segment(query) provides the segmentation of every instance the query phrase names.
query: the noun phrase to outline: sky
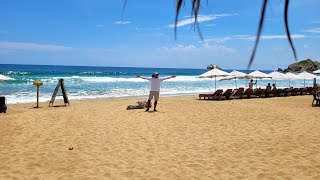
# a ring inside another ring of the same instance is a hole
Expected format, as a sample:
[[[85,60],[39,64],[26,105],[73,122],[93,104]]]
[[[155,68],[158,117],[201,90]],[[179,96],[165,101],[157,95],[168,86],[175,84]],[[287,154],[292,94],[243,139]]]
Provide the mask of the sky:
[[[26,1],[16,0],[0,0],[0,64],[29,64],[91,66],[190,68],[206,68],[208,64],[216,64],[224,69],[246,69],[253,48],[262,6],[262,0],[243,0],[239,1],[229,0],[209,0],[207,5],[206,0],[202,3],[198,19],[200,29],[204,39],[202,40],[192,21],[190,0],[186,1],[179,16],[176,40],[174,36],[175,0],[128,0],[124,12],[123,10],[124,0],[30,0]],[[272,70],[279,68],[285,68],[295,61],[287,39],[286,40],[283,17],[284,0],[269,0],[265,22],[260,43],[251,69]],[[320,0],[290,0],[289,19],[290,30],[299,60],[310,58],[314,60],[320,61]]]

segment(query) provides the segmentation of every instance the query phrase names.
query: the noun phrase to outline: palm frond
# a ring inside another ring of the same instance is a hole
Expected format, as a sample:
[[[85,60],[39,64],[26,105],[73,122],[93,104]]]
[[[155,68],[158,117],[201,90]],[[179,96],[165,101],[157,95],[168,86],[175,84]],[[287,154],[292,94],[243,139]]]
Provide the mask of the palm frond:
[[[290,45],[293,52],[294,57],[297,62],[297,56],[295,48],[292,41],[291,36],[289,29],[288,20],[288,14],[289,4],[289,0],[286,0],[285,3],[284,16],[285,28],[287,37]]]
[[[123,18],[125,10],[127,4],[127,0],[124,0],[124,4],[122,10],[121,21],[123,21]]]
[[[264,22],[265,12],[267,5],[268,0],[264,0],[263,5],[261,11],[260,20],[258,30],[256,37],[254,48],[251,55],[247,68],[248,70],[252,64],[252,63],[254,59],[255,55],[259,42],[263,26]]]

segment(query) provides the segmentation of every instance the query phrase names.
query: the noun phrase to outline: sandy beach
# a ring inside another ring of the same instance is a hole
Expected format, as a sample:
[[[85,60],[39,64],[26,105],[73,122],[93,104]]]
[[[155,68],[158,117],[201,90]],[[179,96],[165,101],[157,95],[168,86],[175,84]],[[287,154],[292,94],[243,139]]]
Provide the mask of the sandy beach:
[[[144,98],[86,100],[80,101],[71,101],[71,107],[48,107],[48,103],[41,103],[42,108],[34,109],[35,104],[27,104],[9,105],[7,114],[0,114],[0,179],[320,179],[320,107],[311,107],[312,96],[306,96],[224,101],[203,101],[197,100],[197,96],[181,96],[177,97],[161,97],[158,107],[158,112],[151,112],[147,113],[142,110],[126,110],[126,106]],[[63,104],[56,101],[56,105]]]

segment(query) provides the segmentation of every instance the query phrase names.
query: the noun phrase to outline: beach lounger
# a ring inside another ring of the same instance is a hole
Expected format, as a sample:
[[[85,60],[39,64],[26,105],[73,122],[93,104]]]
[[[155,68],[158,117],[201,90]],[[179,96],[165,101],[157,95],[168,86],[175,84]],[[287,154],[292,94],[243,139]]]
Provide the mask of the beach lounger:
[[[297,95],[305,95],[304,92],[305,88],[298,88],[297,93]]]
[[[259,96],[261,98],[267,97],[266,96],[266,89],[260,89]]]
[[[294,88],[292,89],[291,90],[291,94],[292,96],[296,96],[298,92],[298,88]]]
[[[227,98],[228,96],[229,98],[233,91],[232,89],[228,89],[224,92],[223,92],[219,99],[220,100],[226,100]]]
[[[252,88],[250,88],[246,89],[246,90],[241,96],[240,94],[241,97],[239,98],[251,98],[251,96],[253,93],[253,92]]]
[[[226,96],[227,101],[228,100],[235,99],[235,95],[237,94],[238,89],[234,89],[231,94]]]
[[[242,98],[242,96],[244,92],[244,88],[239,88],[235,95],[234,94],[234,99],[238,99]]]
[[[311,95],[314,90],[314,88],[312,87],[307,87],[306,90],[307,95]]]
[[[276,92],[276,90],[272,89],[274,90],[267,90],[265,91],[266,95],[266,97],[274,97]]]
[[[224,91],[221,89],[216,90],[213,94],[199,94],[199,99],[203,98],[204,99],[212,99],[216,96],[221,96],[221,93]]]
[[[277,97],[283,97],[285,95],[282,89],[277,89],[276,94]]]
[[[281,91],[284,93],[284,96],[291,96],[291,90],[289,88],[285,88]]]
[[[257,98],[259,94],[260,89],[256,88],[255,88],[250,96],[250,98]]]

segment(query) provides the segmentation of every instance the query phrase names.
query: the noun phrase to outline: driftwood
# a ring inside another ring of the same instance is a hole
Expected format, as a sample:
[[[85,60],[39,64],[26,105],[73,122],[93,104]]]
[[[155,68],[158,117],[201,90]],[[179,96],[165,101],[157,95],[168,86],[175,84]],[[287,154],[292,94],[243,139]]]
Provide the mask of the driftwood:
[[[127,110],[138,109],[144,109],[147,105],[147,101],[139,101],[134,104],[127,106]]]

